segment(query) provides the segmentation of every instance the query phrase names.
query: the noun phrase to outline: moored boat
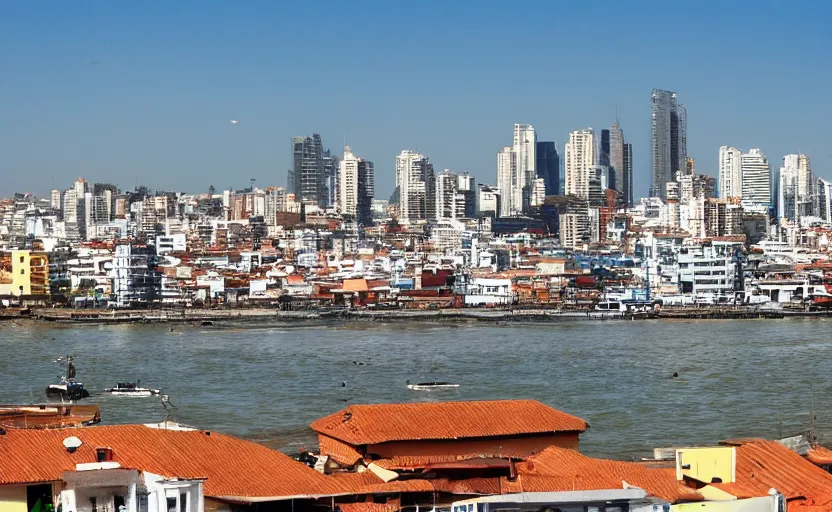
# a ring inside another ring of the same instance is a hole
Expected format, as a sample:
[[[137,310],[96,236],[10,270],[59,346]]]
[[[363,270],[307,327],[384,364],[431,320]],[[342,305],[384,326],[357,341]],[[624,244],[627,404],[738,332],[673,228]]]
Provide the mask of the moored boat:
[[[60,382],[56,384],[51,384],[46,387],[45,392],[48,397],[58,399],[62,401],[73,401],[89,397],[89,392],[84,388],[84,384],[75,380],[76,372],[73,355],[69,355],[64,358],[59,358],[56,363],[66,362],[66,375],[60,378]]]
[[[120,396],[143,397],[158,395],[161,393],[159,389],[144,388],[140,387],[139,383],[117,383],[117,385],[105,391],[115,396]]]
[[[408,381],[407,385],[408,389],[413,390],[423,391],[440,390],[448,390],[458,388],[459,384],[448,382],[424,382],[420,383],[412,384]]]
[[[0,426],[16,428],[44,429],[87,426],[99,423],[101,419],[99,405],[53,404],[34,404],[28,405],[0,404]]]

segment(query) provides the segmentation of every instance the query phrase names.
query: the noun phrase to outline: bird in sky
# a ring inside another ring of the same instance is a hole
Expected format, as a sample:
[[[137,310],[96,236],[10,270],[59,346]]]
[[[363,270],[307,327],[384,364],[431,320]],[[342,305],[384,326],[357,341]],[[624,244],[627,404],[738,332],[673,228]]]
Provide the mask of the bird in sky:
[[[230,121],[232,125],[233,124],[235,125],[239,124],[239,120],[234,119]]]

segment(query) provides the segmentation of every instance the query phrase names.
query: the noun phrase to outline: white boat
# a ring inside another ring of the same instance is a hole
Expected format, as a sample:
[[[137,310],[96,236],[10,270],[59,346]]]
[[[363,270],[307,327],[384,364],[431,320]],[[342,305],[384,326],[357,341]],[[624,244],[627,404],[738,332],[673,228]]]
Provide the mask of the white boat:
[[[136,383],[119,383],[114,387],[110,388],[105,391],[115,396],[145,397],[159,395],[160,393],[159,389],[142,388]]]
[[[446,390],[458,388],[459,384],[448,382],[427,382],[412,384],[411,385],[408,380],[407,388],[411,390],[425,391],[440,390]]]

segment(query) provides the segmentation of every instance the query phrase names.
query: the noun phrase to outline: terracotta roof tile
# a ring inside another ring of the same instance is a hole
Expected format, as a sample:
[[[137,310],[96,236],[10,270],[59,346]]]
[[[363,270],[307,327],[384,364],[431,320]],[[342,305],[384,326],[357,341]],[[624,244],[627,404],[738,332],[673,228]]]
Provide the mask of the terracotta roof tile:
[[[801,503],[805,506],[827,506],[826,510],[832,510],[832,475],[808,461],[795,452],[774,441],[757,439],[726,442],[722,443],[736,446],[736,484],[711,484],[738,497],[766,496],[771,488],[775,488],[789,500],[797,501],[793,505],[790,501],[789,510]]]
[[[400,508],[394,504],[380,504],[368,502],[358,502],[356,503],[341,503],[336,506],[343,512],[396,512]]]
[[[423,403],[354,405],[329,416],[317,420],[311,424],[312,429],[321,434],[358,446],[392,441],[452,439],[560,432],[584,432],[589,425],[582,419],[554,409],[535,400],[499,400],[494,401],[443,402]]]
[[[551,447],[517,464],[518,477],[516,482],[504,481],[507,487],[514,485],[517,491],[542,492],[576,490],[593,490],[621,488],[624,482],[643,489],[653,496],[663,498],[671,502],[688,501],[699,501],[703,498],[698,492],[685,486],[676,480],[675,469],[650,468],[637,463],[593,458],[585,456],[574,450]]]
[[[206,478],[204,489],[205,496],[233,498],[273,497],[277,499],[298,496],[340,494],[342,488],[327,477],[281,453],[258,444],[213,432],[201,431],[164,430],[138,425],[121,425],[47,430],[8,429],[0,438],[0,485],[60,481],[63,471],[73,471],[78,463],[95,462],[95,448],[108,447],[113,450],[113,459],[124,466],[169,477],[192,478]],[[69,436],[79,437],[83,444],[71,455],[62,445],[62,441]]]
[[[832,450],[822,446],[817,445],[811,448],[808,452],[806,456],[807,460],[817,465],[827,465],[832,464]]]

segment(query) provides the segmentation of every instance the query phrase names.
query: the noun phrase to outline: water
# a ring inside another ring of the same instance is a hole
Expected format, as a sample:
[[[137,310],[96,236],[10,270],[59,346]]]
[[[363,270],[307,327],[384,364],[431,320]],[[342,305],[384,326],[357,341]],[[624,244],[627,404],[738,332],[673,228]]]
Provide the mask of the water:
[[[69,326],[3,322],[0,327],[0,402],[43,401],[43,389],[61,370],[51,361],[70,352],[77,355],[78,376],[94,396],[88,401],[100,404],[104,423],[161,421],[166,413],[157,398],[112,397],[101,392],[119,381],[141,379],[145,387],[161,387],[177,408],[174,416],[183,423],[249,438],[288,451],[315,444],[308,423],[352,403],[509,398],[533,398],[586,419],[592,427],[582,438],[582,451],[593,455],[625,458],[649,456],[654,446],[712,443],[722,439],[754,436],[779,437],[807,430],[813,401],[819,435],[832,434],[832,385],[829,378],[832,356],[831,320],[818,319],[760,321],[690,321],[586,322],[512,326],[405,324],[235,328],[168,326]],[[407,390],[405,380],[449,380],[462,385],[457,391],[421,392]]]

